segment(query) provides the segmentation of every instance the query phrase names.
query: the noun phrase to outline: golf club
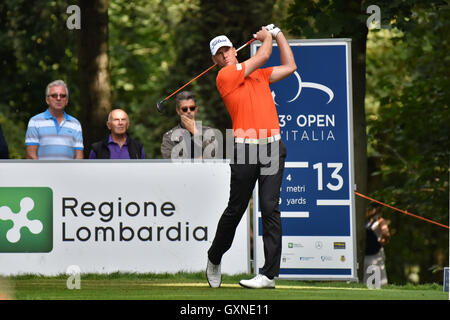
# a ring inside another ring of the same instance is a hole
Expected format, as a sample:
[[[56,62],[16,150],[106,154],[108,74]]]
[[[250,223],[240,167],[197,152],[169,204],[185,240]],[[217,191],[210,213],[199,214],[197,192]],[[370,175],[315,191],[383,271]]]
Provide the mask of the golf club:
[[[175,91],[171,94],[162,100],[157,103],[157,110],[160,112],[162,112],[163,108],[163,103],[169,99],[174,95],[180,91],[194,81],[206,73],[217,65],[218,64],[215,64],[205,70],[194,78]],[[257,39],[253,38],[237,49],[236,52],[240,51],[242,49],[256,40]]]

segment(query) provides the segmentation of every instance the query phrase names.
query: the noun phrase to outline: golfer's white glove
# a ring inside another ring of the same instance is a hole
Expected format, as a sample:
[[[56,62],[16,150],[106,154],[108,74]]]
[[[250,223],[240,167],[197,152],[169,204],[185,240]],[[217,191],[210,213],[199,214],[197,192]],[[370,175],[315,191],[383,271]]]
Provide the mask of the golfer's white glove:
[[[281,31],[280,28],[276,27],[274,24],[270,24],[264,27],[264,28],[272,34],[273,38],[276,38],[277,34]]]

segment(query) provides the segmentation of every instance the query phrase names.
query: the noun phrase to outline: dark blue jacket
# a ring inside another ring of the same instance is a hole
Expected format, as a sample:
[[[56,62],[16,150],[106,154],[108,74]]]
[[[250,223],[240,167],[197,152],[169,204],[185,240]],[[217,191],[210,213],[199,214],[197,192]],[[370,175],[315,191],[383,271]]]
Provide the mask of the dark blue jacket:
[[[9,159],[9,151],[7,143],[4,137],[1,125],[0,123],[0,159]]]

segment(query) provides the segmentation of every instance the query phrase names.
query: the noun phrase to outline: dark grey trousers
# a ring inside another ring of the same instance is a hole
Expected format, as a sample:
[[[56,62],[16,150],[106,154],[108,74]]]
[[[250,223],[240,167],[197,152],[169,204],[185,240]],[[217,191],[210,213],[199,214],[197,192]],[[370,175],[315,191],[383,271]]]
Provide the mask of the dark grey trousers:
[[[258,181],[259,197],[262,219],[262,233],[263,237],[265,262],[261,273],[271,278],[279,275],[280,268],[282,231],[279,207],[279,199],[286,155],[286,148],[283,142],[279,141],[264,145],[235,144],[234,160],[231,164],[231,178],[229,202],[219,221],[214,240],[208,252],[208,257],[212,263],[219,264],[224,253],[231,247],[236,229],[249,203],[256,181]],[[245,155],[245,162],[242,156]]]

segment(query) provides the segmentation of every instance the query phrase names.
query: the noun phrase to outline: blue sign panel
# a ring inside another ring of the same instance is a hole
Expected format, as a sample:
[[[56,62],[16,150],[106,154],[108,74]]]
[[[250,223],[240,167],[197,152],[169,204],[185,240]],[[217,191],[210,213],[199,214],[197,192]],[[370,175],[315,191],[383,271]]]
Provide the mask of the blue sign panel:
[[[282,260],[280,277],[303,279],[355,279],[355,245],[353,227],[354,223],[353,166],[353,148],[351,102],[351,73],[350,40],[342,39],[331,40],[295,40],[289,42],[298,68],[296,72],[287,78],[271,85],[272,94],[278,111],[282,139],[287,148],[286,164],[279,202],[282,220],[283,236]],[[257,220],[255,246],[255,264],[256,269],[262,266],[264,258],[262,252],[262,227],[258,201],[254,201],[254,213]],[[272,55],[266,66],[280,65],[280,56],[275,42]],[[252,55],[260,44],[252,44]],[[258,193],[255,189],[254,200],[258,200]]]

